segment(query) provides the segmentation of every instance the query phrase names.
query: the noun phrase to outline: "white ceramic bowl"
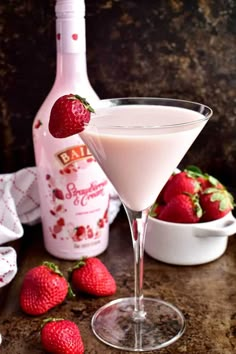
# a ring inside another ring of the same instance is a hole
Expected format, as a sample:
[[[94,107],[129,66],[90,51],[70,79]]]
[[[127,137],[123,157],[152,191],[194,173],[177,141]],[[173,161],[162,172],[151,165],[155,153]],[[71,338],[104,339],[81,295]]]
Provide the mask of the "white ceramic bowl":
[[[202,223],[190,224],[173,223],[163,221],[150,217],[148,221],[147,231],[145,243],[145,250],[148,255],[160,261],[171,264],[180,265],[196,265],[206,263],[214,260],[220,257],[225,252],[228,241],[228,236],[233,236],[236,232],[236,220],[231,212],[222,218],[214,221]]]

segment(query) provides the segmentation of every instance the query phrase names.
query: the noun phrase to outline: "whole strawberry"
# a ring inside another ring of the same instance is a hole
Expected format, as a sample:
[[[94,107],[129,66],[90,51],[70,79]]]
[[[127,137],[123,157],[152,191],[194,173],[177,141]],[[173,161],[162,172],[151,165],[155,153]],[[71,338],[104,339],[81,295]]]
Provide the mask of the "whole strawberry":
[[[224,187],[221,182],[214,177],[206,173],[203,173],[201,169],[199,167],[192,165],[188,166],[187,166],[185,170],[188,174],[190,176],[194,178],[199,182],[200,186],[200,192],[201,192],[208,188],[213,187],[221,189],[225,188]]]
[[[200,219],[202,215],[202,210],[200,205],[199,200],[197,195],[180,194],[173,197],[160,212],[158,219],[165,221],[179,223],[197,223]]]
[[[198,181],[190,175],[187,171],[183,171],[174,175],[169,179],[164,188],[163,197],[164,200],[166,204],[167,203],[174,197],[180,194],[185,193],[193,194],[197,193],[200,189],[200,185]]]
[[[23,280],[22,286],[20,292],[20,305],[23,311],[28,314],[33,315],[40,315],[45,313],[52,308],[59,304],[63,302],[66,297],[68,293],[69,287],[68,283],[61,273],[56,265],[48,262],[45,262],[41,265],[33,268],[27,272]]]
[[[114,279],[104,264],[97,258],[91,257],[92,258],[83,259],[78,262],[72,270],[71,280],[72,282],[72,286],[75,291],[79,291],[96,296],[104,296],[113,295],[116,291],[116,284]]]
[[[204,174],[204,175],[197,178],[197,179],[200,184],[201,188],[201,192],[207,189],[208,188],[214,187],[220,189],[224,189],[224,187],[221,182],[220,182],[214,177],[210,175],[206,174]]]
[[[51,110],[49,124],[49,130],[53,137],[58,138],[65,138],[72,135],[76,134],[84,130],[84,125],[90,121],[90,112],[94,112],[94,111],[85,98],[83,98],[78,95],[69,94],[60,97],[56,101],[53,106]]]
[[[41,330],[41,342],[43,347],[47,352],[57,354],[84,354],[84,347],[80,332],[78,326],[73,322],[69,320],[61,319],[47,319]]]
[[[212,187],[214,188],[208,188],[203,191],[200,196],[200,203],[203,209],[203,216],[201,221],[212,221],[220,218],[224,216],[234,208],[234,203],[232,195],[225,189],[220,189],[216,188]]]

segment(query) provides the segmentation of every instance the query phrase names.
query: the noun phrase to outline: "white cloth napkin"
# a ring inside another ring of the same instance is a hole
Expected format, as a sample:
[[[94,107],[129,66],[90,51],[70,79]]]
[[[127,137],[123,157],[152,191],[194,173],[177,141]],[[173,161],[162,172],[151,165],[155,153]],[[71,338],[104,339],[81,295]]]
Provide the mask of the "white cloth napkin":
[[[22,224],[35,224],[40,221],[40,207],[37,180],[37,174],[36,167],[29,167],[10,174],[0,175],[0,245],[13,241],[22,237],[24,232],[23,229]],[[17,272],[17,259],[15,250],[11,247],[0,247],[0,287],[7,285],[14,277]],[[112,223],[120,209],[120,200],[112,185],[110,185],[110,196],[111,198],[109,212],[109,223]]]
[[[23,236],[23,229],[22,224],[30,224],[40,220],[40,209],[37,182],[36,167],[23,169],[15,173],[1,175],[0,178],[0,245],[4,244],[4,243],[13,241]],[[16,251],[11,247],[0,247],[0,287],[8,284],[14,277],[17,271]]]

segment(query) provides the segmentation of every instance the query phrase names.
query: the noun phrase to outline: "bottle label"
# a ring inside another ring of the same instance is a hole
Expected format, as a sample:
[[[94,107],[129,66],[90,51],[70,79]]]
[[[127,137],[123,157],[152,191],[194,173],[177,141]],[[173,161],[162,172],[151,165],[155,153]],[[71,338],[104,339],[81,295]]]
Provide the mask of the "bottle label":
[[[76,146],[70,147],[56,154],[56,156],[61,164],[64,166],[68,165],[75,161],[88,157],[92,157],[92,155],[87,146],[85,145],[78,145],[80,146]]]
[[[46,249],[55,256],[66,259],[77,259],[83,256],[96,256],[106,249],[108,242],[109,224],[108,220],[109,198],[109,191],[108,180],[85,144],[76,144],[69,146],[65,146],[60,151],[58,148],[58,142],[53,139],[52,145],[41,154],[41,160],[38,164],[38,172],[40,180],[39,188],[41,203],[41,211],[44,233],[44,241]],[[37,147],[42,150],[42,144]]]

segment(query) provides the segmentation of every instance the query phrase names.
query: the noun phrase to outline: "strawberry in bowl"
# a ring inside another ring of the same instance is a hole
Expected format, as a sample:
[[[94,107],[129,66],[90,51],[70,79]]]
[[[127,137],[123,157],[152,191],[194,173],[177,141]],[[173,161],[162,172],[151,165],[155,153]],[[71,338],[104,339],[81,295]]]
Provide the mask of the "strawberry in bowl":
[[[222,183],[212,176],[202,173],[200,169],[194,166],[189,166],[184,171],[175,173],[170,177],[153,207],[151,212],[151,216],[160,220],[171,222],[184,223],[193,223],[213,221],[224,216],[233,210],[234,206],[233,196],[229,193]]]
[[[228,236],[236,234],[236,221],[232,213],[234,206],[233,196],[229,193],[222,183],[212,176],[202,172],[200,169],[194,166],[190,166],[181,172],[179,171],[171,176],[161,192],[151,210],[148,223],[145,245],[145,252],[154,258],[171,264],[186,265],[190,265],[206,263],[218,258],[224,253],[228,242]]]

